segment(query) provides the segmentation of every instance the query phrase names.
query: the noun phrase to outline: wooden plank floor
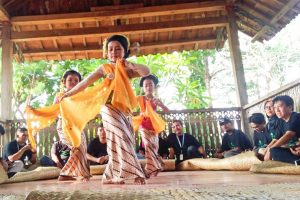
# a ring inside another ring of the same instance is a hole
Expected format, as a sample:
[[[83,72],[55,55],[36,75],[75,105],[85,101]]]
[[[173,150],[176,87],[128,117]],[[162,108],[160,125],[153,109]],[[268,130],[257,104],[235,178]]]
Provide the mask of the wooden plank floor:
[[[143,189],[173,187],[200,187],[223,186],[235,185],[238,186],[246,186],[277,183],[300,183],[300,175],[287,175],[265,174],[256,174],[246,171],[182,171],[178,172],[161,172],[158,177],[155,177],[148,180],[146,185],[134,185],[131,181],[124,185],[105,185],[101,184],[101,180],[102,176],[93,176],[89,182],[83,182],[79,181],[71,182],[60,182],[55,179],[51,180],[28,182],[9,184],[4,184],[0,185],[0,194],[5,194],[26,195],[31,191],[35,190],[50,191],[68,191],[83,190],[100,191],[98,190],[133,189],[141,190]]]

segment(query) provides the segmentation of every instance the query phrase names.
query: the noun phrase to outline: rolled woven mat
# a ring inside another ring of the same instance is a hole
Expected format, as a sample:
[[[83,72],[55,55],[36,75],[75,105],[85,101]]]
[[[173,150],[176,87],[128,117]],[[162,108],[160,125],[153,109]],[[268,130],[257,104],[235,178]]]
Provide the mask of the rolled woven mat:
[[[0,184],[4,182],[8,179],[7,173],[4,169],[2,165],[0,163]]]
[[[39,167],[34,170],[25,172],[19,172],[5,182],[6,183],[24,182],[29,181],[42,180],[53,179],[58,177],[61,169],[56,167]]]
[[[162,171],[174,171],[176,169],[175,166],[175,160],[173,159],[163,159],[163,163],[165,164],[164,166],[164,170]],[[146,160],[142,159],[144,160],[140,160],[140,162],[144,167],[146,163]]]
[[[91,165],[90,168],[90,173],[93,175],[101,175],[103,174],[106,167],[106,164],[102,165]]]
[[[234,156],[228,158],[220,159],[213,158],[205,159],[200,158],[187,160],[179,164],[177,167],[178,170],[186,171],[207,170],[222,170],[243,171],[248,171],[253,164],[258,164],[262,162],[255,156],[254,152],[250,151]]]
[[[103,174],[106,167],[106,165],[91,165],[90,168],[90,173],[93,175],[101,175]],[[174,171],[175,169],[175,160],[163,160],[164,164],[165,164],[164,169],[164,171]],[[140,160],[140,162],[144,167],[146,163],[146,161],[144,160]]]
[[[292,164],[288,163],[281,162],[275,161],[264,161],[263,163],[259,164],[252,165],[250,169],[251,172],[258,173],[277,174],[284,174],[299,175],[300,173],[300,166],[296,166]]]

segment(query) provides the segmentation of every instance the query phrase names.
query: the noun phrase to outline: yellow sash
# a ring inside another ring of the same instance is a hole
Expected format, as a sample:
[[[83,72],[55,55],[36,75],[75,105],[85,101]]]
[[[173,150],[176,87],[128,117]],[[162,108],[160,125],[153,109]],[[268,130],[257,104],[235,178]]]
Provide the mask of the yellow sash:
[[[144,117],[146,117],[150,118],[150,120],[154,129],[154,131],[157,135],[158,134],[165,130],[166,123],[153,109],[149,100],[146,100],[146,104],[144,104],[144,96],[138,96],[137,98],[139,106],[141,111],[141,115],[133,117],[133,124],[135,132],[136,132],[141,124]]]
[[[71,142],[74,147],[78,147],[81,142],[81,133],[87,123],[99,113],[101,105],[104,105],[107,101],[111,93],[112,95],[112,99],[111,104],[116,108],[123,112],[132,112],[132,109],[138,105],[123,63],[118,60],[115,66],[111,64],[107,64],[103,65],[104,73],[107,74],[111,73],[114,77],[112,80],[107,77],[99,84],[87,89],[72,96],[64,99],[58,104],[42,108],[34,109],[27,107],[26,110],[26,121],[28,129],[29,139],[33,147],[36,147],[36,143],[34,137],[40,129],[50,126],[60,114],[62,118],[62,127],[66,138]]]

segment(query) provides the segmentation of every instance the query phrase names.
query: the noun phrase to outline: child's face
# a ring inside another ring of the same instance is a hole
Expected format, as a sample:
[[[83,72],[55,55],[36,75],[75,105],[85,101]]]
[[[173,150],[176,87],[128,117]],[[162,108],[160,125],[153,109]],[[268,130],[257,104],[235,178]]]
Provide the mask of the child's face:
[[[143,82],[143,90],[145,93],[145,95],[153,94],[155,87],[155,85],[152,79],[145,79]]]
[[[117,41],[112,41],[108,43],[107,57],[108,57],[111,62],[116,62],[118,58],[119,59],[123,59],[125,55],[125,51],[122,45]]]
[[[64,84],[67,91],[71,90],[72,88],[76,86],[79,82],[79,77],[75,74],[71,74],[67,76],[66,80],[64,80]]]

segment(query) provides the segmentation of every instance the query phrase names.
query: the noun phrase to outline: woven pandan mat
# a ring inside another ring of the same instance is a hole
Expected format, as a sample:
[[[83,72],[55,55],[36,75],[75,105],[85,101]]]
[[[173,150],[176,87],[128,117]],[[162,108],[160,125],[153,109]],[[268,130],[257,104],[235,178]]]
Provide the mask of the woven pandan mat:
[[[250,169],[251,172],[258,173],[277,174],[285,174],[296,175],[300,175],[300,166],[296,166],[292,164],[275,161],[264,161],[263,163],[259,164],[252,165]],[[300,197],[299,198],[300,200]]]
[[[254,163],[255,164],[260,164],[261,162],[255,155],[253,151],[249,151],[232,157],[221,159],[214,158],[206,159],[199,158],[197,159],[193,159],[187,160],[179,164],[177,167],[178,170],[186,171],[201,170],[223,170],[244,171],[248,171]]]
[[[245,200],[248,199],[254,199],[275,200],[279,199],[298,200],[300,196],[300,183],[291,183],[287,184],[273,184],[249,186],[219,186],[207,188],[177,188],[163,188],[143,189],[141,185],[136,190],[129,189],[107,190],[107,189],[99,191],[85,191],[63,192],[56,192],[34,191],[29,194],[26,198],[26,200],[66,200],[64,199],[73,200],[88,200],[99,199],[103,200],[107,199],[120,200],[144,200],[142,199],[151,200],[180,200],[187,199],[185,200],[197,199],[201,200],[206,199],[210,200],[237,199]]]

